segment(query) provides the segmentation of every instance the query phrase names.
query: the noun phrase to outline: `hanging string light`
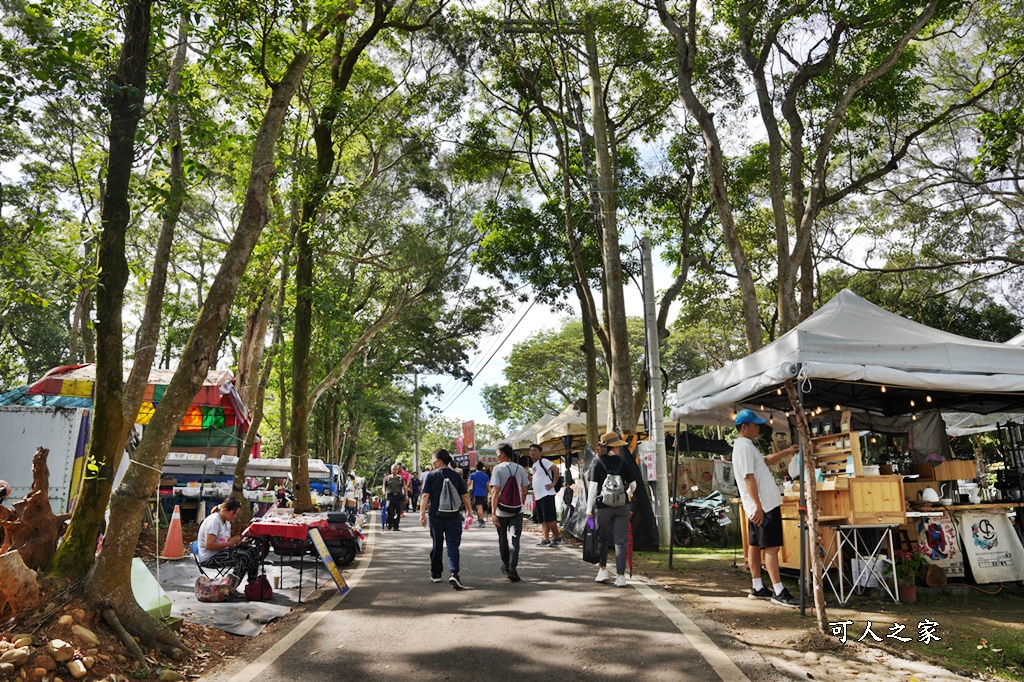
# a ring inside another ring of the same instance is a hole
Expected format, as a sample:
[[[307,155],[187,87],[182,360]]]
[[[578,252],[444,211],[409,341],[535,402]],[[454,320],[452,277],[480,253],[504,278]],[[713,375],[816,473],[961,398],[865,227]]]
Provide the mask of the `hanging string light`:
[[[886,392],[886,387],[883,385],[881,385],[881,392],[884,393]]]

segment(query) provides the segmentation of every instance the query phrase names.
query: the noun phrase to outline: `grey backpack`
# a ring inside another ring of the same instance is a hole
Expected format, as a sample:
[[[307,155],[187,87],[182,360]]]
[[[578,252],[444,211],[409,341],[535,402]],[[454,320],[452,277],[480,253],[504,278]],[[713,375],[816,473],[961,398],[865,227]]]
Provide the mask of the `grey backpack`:
[[[620,473],[612,473],[605,468],[607,473],[601,488],[599,496],[600,501],[607,507],[620,507],[626,504],[627,500],[627,496],[624,481]],[[604,466],[603,462],[600,463]]]
[[[459,516],[462,506],[462,501],[450,478],[447,476],[442,475],[443,480],[438,500],[437,516],[440,518],[452,518]]]

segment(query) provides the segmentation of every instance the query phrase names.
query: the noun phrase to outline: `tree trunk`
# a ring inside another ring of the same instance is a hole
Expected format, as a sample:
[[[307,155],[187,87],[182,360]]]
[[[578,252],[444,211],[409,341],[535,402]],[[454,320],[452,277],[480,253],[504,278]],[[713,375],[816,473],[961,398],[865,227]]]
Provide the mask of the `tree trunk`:
[[[637,424],[632,399],[632,371],[627,328],[617,217],[616,185],[612,169],[607,128],[607,114],[603,104],[602,83],[599,67],[596,40],[592,27],[587,27],[585,34],[588,59],[599,199],[603,271],[605,286],[605,310],[608,321],[607,329],[610,343],[611,361],[609,368],[612,379],[611,393],[614,397],[616,421],[626,433],[633,433]]]
[[[269,217],[267,198],[271,182],[275,174],[274,157],[278,135],[295,92],[311,56],[311,52],[305,51],[294,55],[280,82],[274,84],[268,108],[255,141],[248,187],[238,226],[207,296],[170,384],[135,453],[139,466],[129,466],[122,482],[111,498],[111,518],[103,549],[87,581],[86,590],[94,605],[111,607],[129,631],[147,641],[170,650],[184,649],[176,636],[161,623],[144,612],[124,586],[130,583],[131,561],[137,540],[137,524],[160,477],[160,469],[180,421],[206,377],[214,347],[225,324],[238,286],[257,240]]]
[[[74,578],[82,577],[92,563],[98,535],[129,427],[125,411],[122,308],[128,269],[125,253],[125,236],[131,218],[130,185],[135,149],[135,135],[143,113],[151,22],[151,0],[128,0],[125,9],[124,38],[117,72],[108,87],[104,100],[111,117],[108,136],[107,185],[101,215],[102,231],[99,244],[97,290],[97,346],[93,428],[80,500],[74,509],[71,523],[54,561],[53,573]]]
[[[47,462],[49,450],[39,447],[32,457],[32,470],[33,482],[29,494],[13,505],[13,518],[0,521],[0,528],[4,530],[0,544],[0,556],[13,548],[20,554],[25,565],[32,569],[40,570],[46,566],[54,555],[64,522],[67,517],[59,517],[53,513],[48,496],[49,486],[49,472]]]

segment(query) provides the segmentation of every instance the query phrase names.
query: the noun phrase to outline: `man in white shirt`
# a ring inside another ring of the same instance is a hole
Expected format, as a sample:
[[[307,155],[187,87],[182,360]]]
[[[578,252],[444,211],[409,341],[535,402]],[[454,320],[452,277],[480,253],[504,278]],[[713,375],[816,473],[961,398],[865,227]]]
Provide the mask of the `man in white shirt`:
[[[537,519],[541,526],[543,537],[542,541],[537,544],[541,546],[556,546],[562,543],[557,521],[555,499],[555,483],[558,479],[559,473],[558,467],[543,458],[540,446],[532,443],[529,448],[529,454],[533,462],[532,469],[532,481]]]
[[[530,481],[524,468],[514,461],[514,452],[508,443],[500,443],[497,454],[500,463],[493,469],[489,482],[490,486],[490,501],[493,522],[498,531],[499,549],[502,573],[512,582],[521,581],[517,571],[523,522],[523,501]],[[506,499],[501,499],[507,485],[508,489]]]
[[[762,456],[753,442],[760,434],[760,427],[766,420],[757,416],[752,410],[744,409],[737,414],[735,422],[739,435],[734,443],[732,463],[744,511],[748,519],[748,546],[747,558],[752,580],[752,587],[748,598],[769,600],[776,604],[791,607],[799,607],[799,603],[782,584],[777,555],[783,543],[781,512],[782,498],[769,466],[791,455],[798,450],[796,445],[768,456]],[[761,576],[762,554],[764,563],[773,584],[771,589],[764,586]]]

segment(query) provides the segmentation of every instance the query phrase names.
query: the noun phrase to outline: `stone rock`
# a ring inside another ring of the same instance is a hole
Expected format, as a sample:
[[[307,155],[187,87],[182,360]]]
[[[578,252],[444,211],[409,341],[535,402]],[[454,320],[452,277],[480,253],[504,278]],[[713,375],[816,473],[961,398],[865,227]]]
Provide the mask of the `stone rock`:
[[[782,654],[787,658],[793,659],[802,658],[803,654],[797,651],[791,649],[783,650]]]
[[[19,648],[11,649],[0,656],[0,663],[10,663],[17,667],[17,666],[21,666],[28,661],[30,650],[26,647],[21,647]]]
[[[83,663],[87,669],[91,670],[95,663],[95,659],[91,656],[87,656],[82,659]]]
[[[52,657],[45,653],[38,653],[34,658],[32,662],[33,667],[37,668],[41,668],[51,673],[56,667],[56,663]]]
[[[100,642],[98,637],[90,630],[78,624],[71,625],[72,632],[80,642],[88,646],[98,646]]]
[[[82,608],[77,608],[70,612],[76,621],[81,622],[85,619],[85,612]]]
[[[1,639],[0,640],[0,652],[9,650],[15,648],[14,643]]]
[[[29,674],[29,679],[35,681],[42,680],[48,673],[47,669],[39,668],[34,668]]]
[[[814,652],[804,652],[803,659],[808,662],[813,663],[818,662],[819,658],[818,654]]]
[[[0,679],[5,679],[14,673],[16,669],[14,665],[10,663],[0,663]]]
[[[185,679],[184,676],[177,672],[169,669],[164,669],[160,674],[158,678],[161,682],[180,682]]]
[[[127,662],[127,658],[122,654],[117,654],[116,657],[117,662],[121,663],[125,663]]]
[[[99,650],[95,647],[91,647],[91,648],[86,649],[86,655],[95,656],[96,656]]]
[[[74,619],[71,615],[65,614],[58,619],[58,624],[66,626],[72,624]]]
[[[65,663],[71,660],[75,655],[74,647],[69,643],[59,639],[54,639],[47,644],[46,651],[57,663]]]
[[[86,676],[88,672],[84,664],[81,660],[76,659],[68,662],[66,666],[69,673],[74,679],[81,679]]]
[[[35,644],[36,640],[35,636],[29,633],[20,633],[13,635],[12,639],[16,647],[25,646],[31,646]]]
[[[101,653],[97,653],[96,656],[98,660],[105,663],[110,661],[112,659],[109,655]]]

